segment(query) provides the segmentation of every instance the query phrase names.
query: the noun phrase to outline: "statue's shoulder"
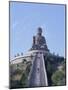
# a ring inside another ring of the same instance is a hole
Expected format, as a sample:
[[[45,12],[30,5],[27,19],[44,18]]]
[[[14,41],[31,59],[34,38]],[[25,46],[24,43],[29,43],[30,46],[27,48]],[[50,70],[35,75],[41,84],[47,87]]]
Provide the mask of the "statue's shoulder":
[[[44,35],[43,37],[42,35],[42,39],[45,39]]]

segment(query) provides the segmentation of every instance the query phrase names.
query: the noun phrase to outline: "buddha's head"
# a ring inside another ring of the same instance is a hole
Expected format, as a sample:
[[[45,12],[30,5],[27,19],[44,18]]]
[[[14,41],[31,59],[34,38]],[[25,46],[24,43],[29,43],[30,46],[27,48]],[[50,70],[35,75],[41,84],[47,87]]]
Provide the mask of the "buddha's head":
[[[42,35],[42,28],[40,27],[38,27],[38,32],[37,33],[38,35]]]

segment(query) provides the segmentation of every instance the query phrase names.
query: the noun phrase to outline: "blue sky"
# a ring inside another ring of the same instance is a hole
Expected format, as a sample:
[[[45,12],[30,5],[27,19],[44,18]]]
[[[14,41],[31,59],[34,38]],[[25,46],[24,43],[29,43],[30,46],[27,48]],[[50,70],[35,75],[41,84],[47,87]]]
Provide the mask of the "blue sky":
[[[65,48],[65,7],[64,5],[60,5],[46,4],[29,3],[24,3],[12,2],[10,4],[10,57],[13,58],[17,53],[21,53],[21,52],[25,53],[31,48],[32,44],[32,38],[34,34],[35,36],[37,32],[37,28],[40,26],[42,27],[43,31],[43,35],[45,36],[47,44],[49,49],[52,54],[54,51],[56,55],[57,53],[61,56],[64,56]]]

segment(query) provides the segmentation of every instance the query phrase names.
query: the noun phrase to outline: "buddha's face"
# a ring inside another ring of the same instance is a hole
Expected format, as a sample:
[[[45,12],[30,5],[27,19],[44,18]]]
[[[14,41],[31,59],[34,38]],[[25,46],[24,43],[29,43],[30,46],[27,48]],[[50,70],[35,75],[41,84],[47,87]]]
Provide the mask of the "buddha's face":
[[[42,35],[42,28],[40,26],[38,29],[38,35]]]

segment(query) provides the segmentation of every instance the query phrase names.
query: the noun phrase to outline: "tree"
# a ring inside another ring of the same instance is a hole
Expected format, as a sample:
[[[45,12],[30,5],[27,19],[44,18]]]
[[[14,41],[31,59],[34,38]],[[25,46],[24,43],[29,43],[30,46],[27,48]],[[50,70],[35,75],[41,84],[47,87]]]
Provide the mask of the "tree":
[[[22,74],[22,78],[21,76],[20,82],[22,86],[23,87],[27,87],[27,76],[25,72],[23,73]]]
[[[52,75],[52,79],[53,85],[65,85],[65,75],[64,71],[60,70],[62,71],[58,70]]]

